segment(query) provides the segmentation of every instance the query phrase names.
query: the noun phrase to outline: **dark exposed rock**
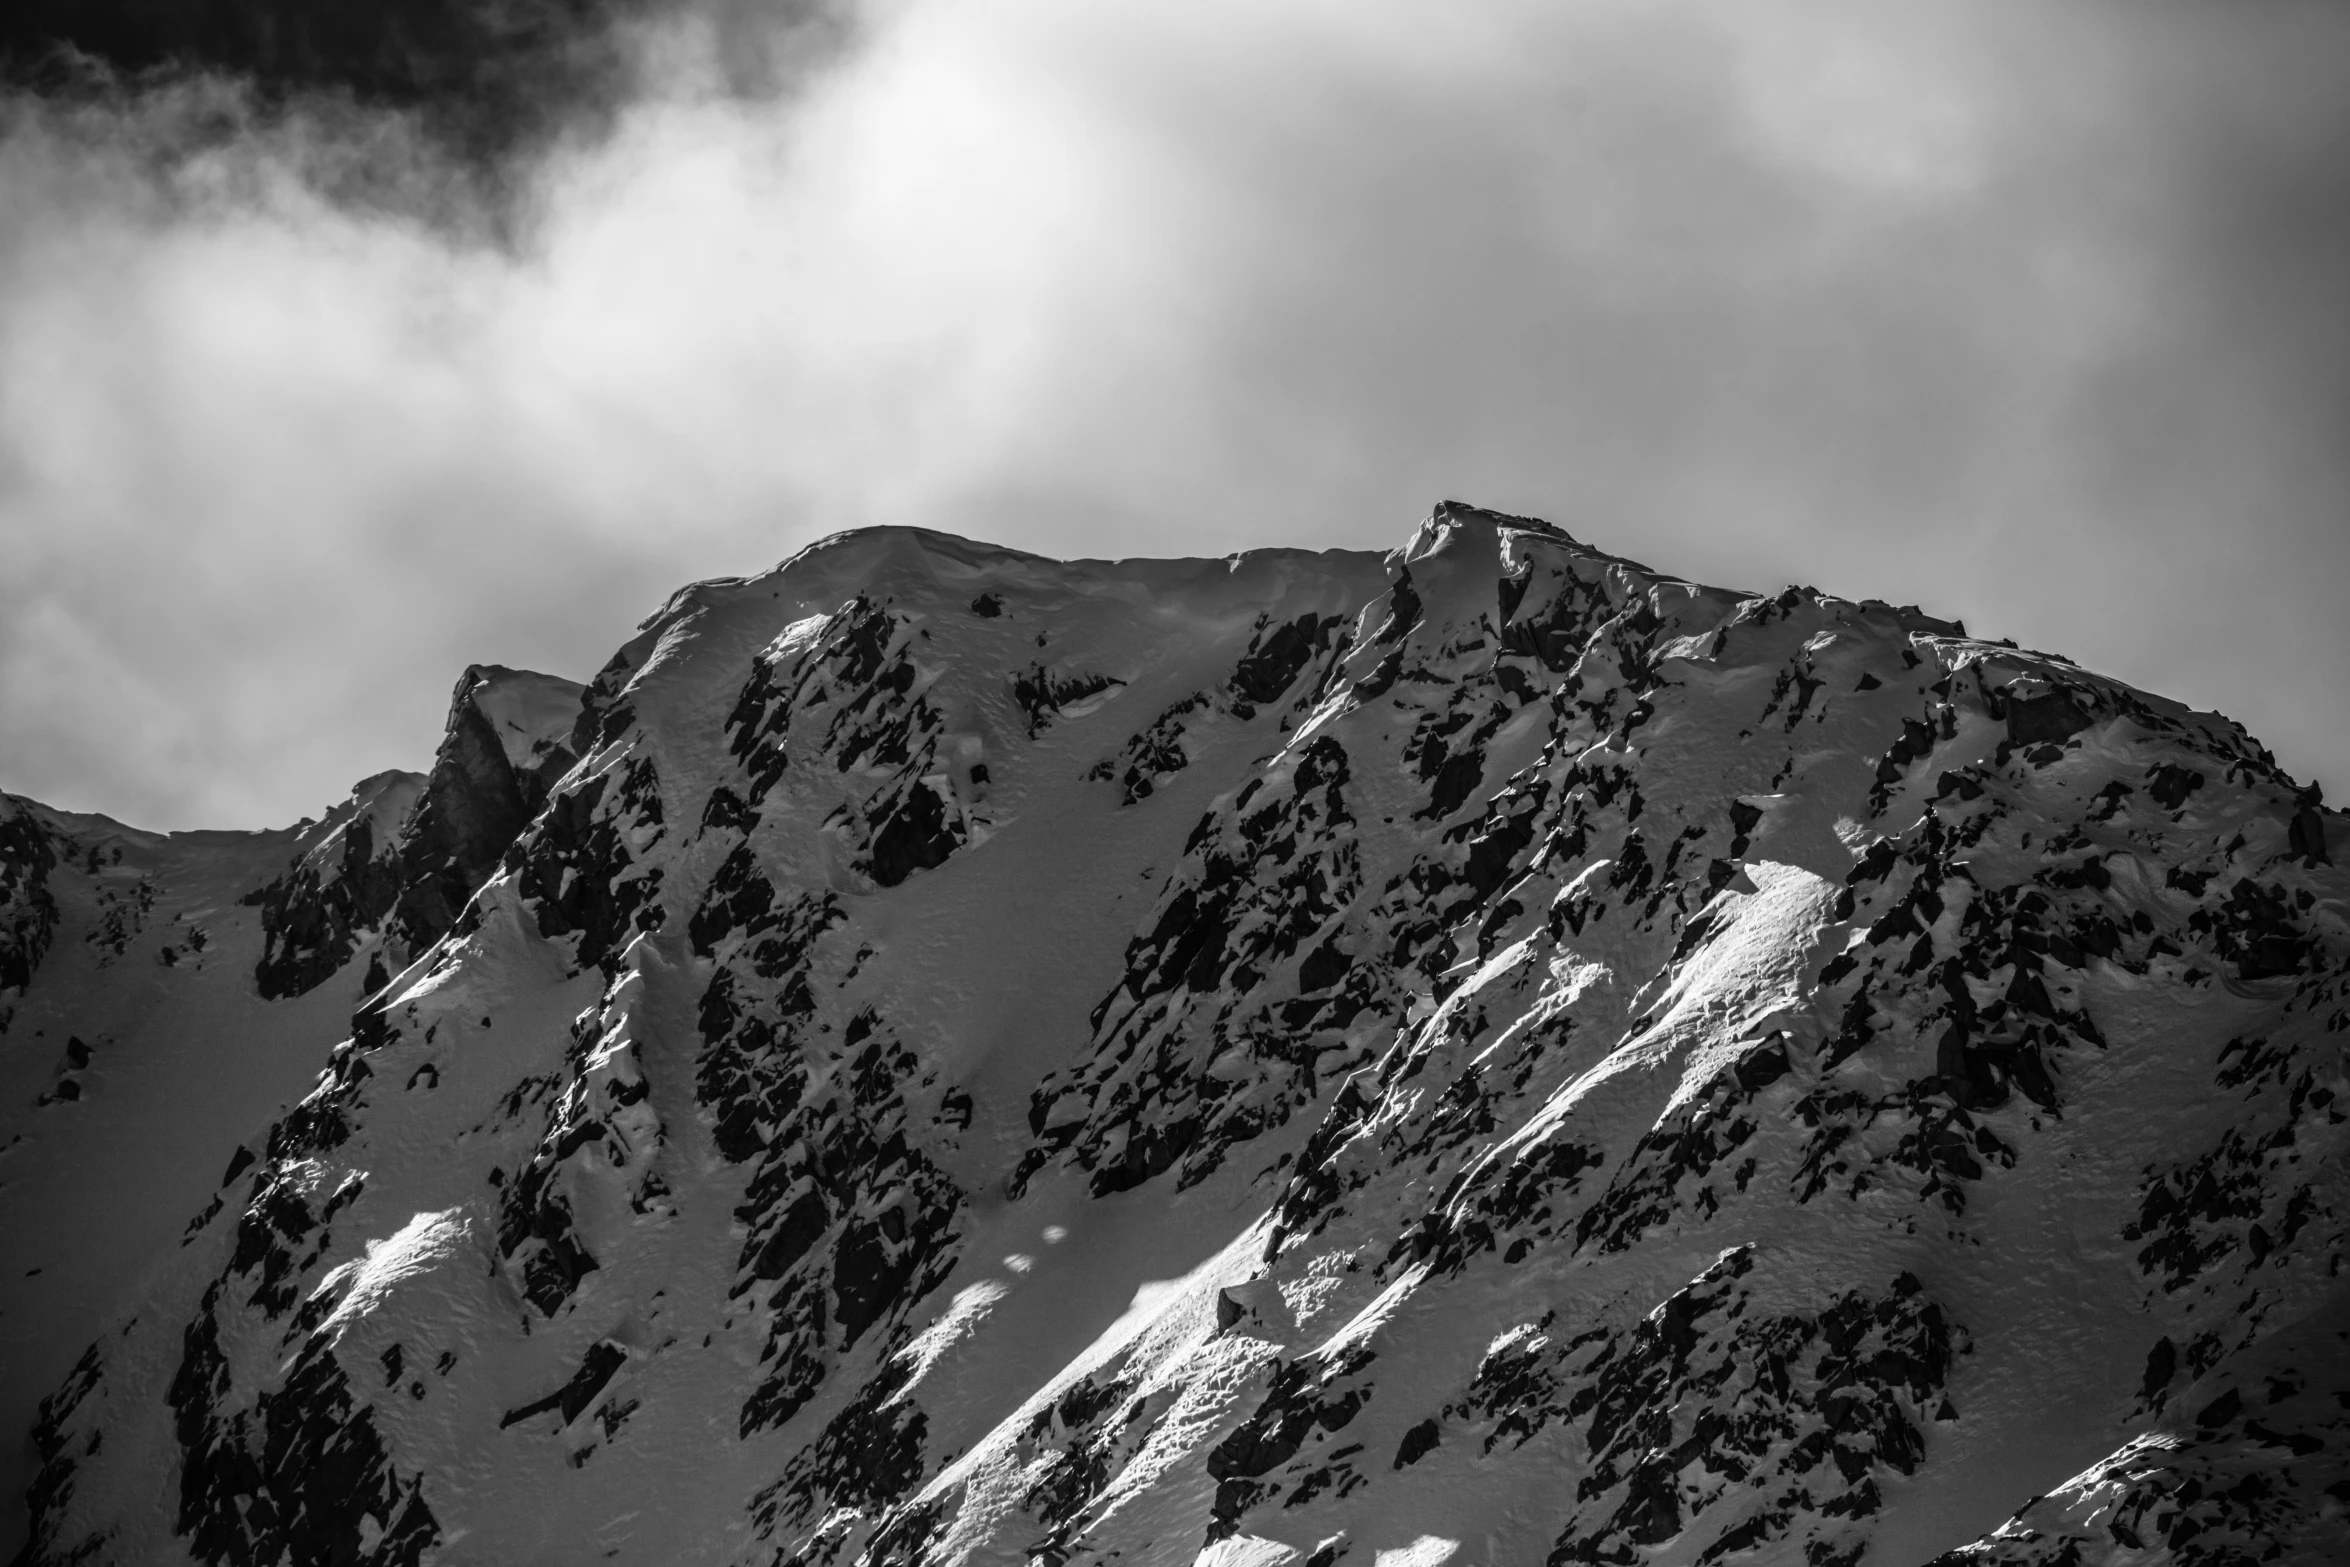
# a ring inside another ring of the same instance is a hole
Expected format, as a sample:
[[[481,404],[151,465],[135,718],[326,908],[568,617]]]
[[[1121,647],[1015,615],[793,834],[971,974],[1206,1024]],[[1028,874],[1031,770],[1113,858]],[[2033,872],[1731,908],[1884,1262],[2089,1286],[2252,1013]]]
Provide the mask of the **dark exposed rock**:
[[[1196,692],[1173,703],[1154,718],[1146,728],[1129,738],[1118,757],[1104,759],[1087,772],[1086,777],[1106,782],[1115,781],[1121,784],[1124,804],[1132,804],[1149,797],[1161,783],[1190,764],[1190,754],[1185,739],[1189,726],[1188,715],[1208,711],[1211,701],[1204,692]]]
[[[26,989],[49,946],[57,919],[56,900],[46,882],[58,862],[58,842],[25,801],[0,794],[0,991]]]
[[[918,870],[933,868],[944,863],[964,839],[950,815],[949,803],[927,784],[917,782],[907,787],[892,809],[880,819],[872,836],[867,864],[873,880],[882,887],[895,886]]]
[[[507,1411],[499,1420],[501,1430],[546,1412],[557,1412],[563,1424],[568,1425],[584,1414],[625,1363],[628,1355],[623,1348],[607,1340],[590,1345],[574,1375],[560,1388],[546,1396]]]
[[[2331,864],[2321,786],[2313,782],[2297,795],[2288,833],[2288,844],[2291,851],[2309,865]]]
[[[1053,1074],[1031,1095],[1030,1126],[1040,1137],[1013,1178],[1020,1185],[1064,1148],[1091,1171],[1096,1192],[1123,1191],[1180,1165],[1186,1186],[1214,1171],[1231,1143],[1258,1134],[1310,1100],[1327,1044],[1303,1029],[1289,1002],[1260,999],[1246,1014],[1236,1013],[1228,994],[1290,964],[1296,996],[1336,987],[1339,993],[1307,1009],[1322,1028],[1341,1028],[1372,996],[1395,984],[1386,964],[1360,964],[1335,945],[1306,945],[1360,888],[1360,872],[1348,850],[1347,757],[1326,737],[1309,743],[1270,790],[1254,784],[1201,823],[1149,933],[1129,943],[1124,981],[1094,1009],[1097,1055],[1078,1074]],[[1199,1067],[1225,1047],[1244,1050],[1286,1080],[1283,1092],[1245,1105],[1225,1102],[1229,1089]],[[1054,1107],[1065,1098],[1100,1105],[1088,1120],[1062,1120]]]
[[[1441,1441],[1440,1427],[1436,1419],[1432,1417],[1424,1420],[1407,1430],[1399,1446],[1392,1466],[1400,1470],[1413,1464],[1440,1445]]]
[[[2215,1372],[2150,1430],[2024,1506],[1997,1530],[1935,1559],[1930,1567],[2051,1567],[2058,1563],[2116,1567],[2159,1559],[2186,1567],[2228,1567],[2281,1560],[2331,1562],[2350,1549],[2350,1525],[2340,1504],[2350,1499],[2350,1394],[2343,1385],[2350,1347],[2337,1304],[2286,1326],[2271,1339]]]
[[[416,807],[403,832],[397,928],[410,950],[419,950],[449,931],[467,900],[494,873],[509,846],[545,804],[552,784],[578,760],[567,741],[546,743],[527,766],[518,766],[487,705],[493,688],[523,678],[549,682],[550,676],[524,677],[490,666],[472,666],[461,676],[453,696],[446,733]]]
[[[1228,683],[1231,694],[1241,703],[1240,717],[1252,716],[1250,706],[1270,705],[1284,696],[1310,662],[1331,648],[1333,635],[1345,625],[1341,617],[1319,617],[1309,612],[1289,621],[1259,627],[1246,653],[1236,666]]]
[[[476,672],[469,669],[452,706],[449,728],[409,829],[398,918],[401,932],[413,948],[427,945],[450,928],[464,902],[487,877],[528,819],[519,781],[487,719],[465,697]]]
[[[535,910],[538,927],[543,936],[577,936],[577,962],[583,967],[605,965],[635,931],[657,928],[665,914],[656,897],[663,877],[659,866],[641,866],[629,841],[659,836],[664,818],[659,785],[651,762],[633,754],[607,771],[577,778],[555,796],[510,853],[519,866],[518,891]]]
[[[72,1441],[71,1419],[102,1383],[102,1364],[97,1343],[86,1348],[58,1387],[42,1398],[30,1437],[40,1464],[25,1499],[33,1520],[33,1529],[17,1560],[24,1567],[42,1567],[51,1562],[68,1562],[91,1553],[82,1550],[66,1551],[53,1524],[72,1500],[79,1456]]]
[[[1734,1248],[1623,1335],[1592,1333],[1557,1344],[1536,1324],[1504,1336],[1486,1356],[1448,1418],[1481,1425],[1485,1450],[1525,1444],[1554,1422],[1579,1425],[1593,1459],[1575,1487],[1576,1506],[1551,1555],[1551,1562],[1630,1559],[1626,1549],[1658,1545],[1679,1535],[1691,1514],[1719,1500],[1744,1503],[1748,1515],[1698,1555],[1701,1562],[1792,1535],[1804,1537],[1805,1560],[1853,1563],[1867,1546],[1863,1520],[1879,1507],[1875,1472],[1914,1473],[1925,1452],[1917,1413],[1937,1404],[1962,1338],[1906,1274],[1883,1295],[1845,1294],[1812,1313],[1754,1314],[1745,1303],[1752,1252]]]
[[[2011,699],[2007,704],[2006,723],[2009,742],[2016,746],[2061,742],[2089,726],[2094,721],[2067,692],[2059,690],[2037,696]]]
[[[349,962],[365,932],[380,927],[398,899],[402,873],[399,839],[378,843],[375,822],[364,810],[372,785],[406,792],[404,776],[394,783],[386,778],[372,779],[353,795],[352,812],[319,849],[306,854],[283,875],[244,899],[260,908],[266,945],[254,972],[257,988],[264,998],[296,997],[318,986]]]
[[[268,999],[302,995],[341,970],[371,933],[386,936],[403,962],[447,933],[472,895],[496,872],[506,851],[576,759],[564,736],[580,688],[552,677],[491,666],[470,666],[457,683],[443,740],[428,777],[389,772],[366,780],[305,839],[302,852],[283,874],[243,899],[261,910],[266,946],[256,969],[257,986]]]
[[[2176,1348],[2168,1336],[2159,1338],[2149,1352],[2141,1392],[2142,1401],[2152,1405],[2166,1393],[2177,1372],[2178,1360]]]
[[[1372,1395],[1361,1376],[1373,1357],[1360,1350],[1329,1357],[1309,1356],[1276,1369],[1264,1397],[1246,1420],[1213,1448],[1204,1460],[1207,1473],[1218,1482],[1208,1532],[1210,1542],[1234,1533],[1240,1515],[1282,1489],[1263,1478],[1295,1460],[1310,1440],[1328,1446],[1327,1436],[1349,1425]]]
[[[1013,700],[1026,716],[1028,735],[1034,738],[1068,707],[1127,683],[1123,679],[1095,672],[1061,674],[1039,664],[1015,676],[1012,683]]]
[[[864,1385],[807,1449],[796,1457],[781,1480],[754,1499],[754,1513],[807,1519],[824,1503],[875,1510],[901,1499],[922,1478],[927,1417],[918,1406],[901,1397],[908,1379],[903,1361],[892,1361]]]
[[[360,1561],[415,1567],[440,1540],[441,1530],[416,1481],[397,1474],[377,1429],[371,1407],[356,1399],[346,1374],[323,1336],[310,1336],[280,1388],[260,1394],[249,1409],[221,1412],[214,1402],[226,1385],[227,1367],[219,1336],[220,1293],[216,1285],[186,1337],[184,1353],[170,1392],[181,1461],[177,1528],[199,1560],[224,1564],[285,1560],[307,1567]]]
[[[717,1147],[728,1160],[756,1164],[737,1216],[746,1226],[733,1294],[767,1286],[770,1361],[741,1409],[744,1432],[781,1424],[813,1397],[828,1372],[828,1345],[852,1346],[879,1323],[895,1324],[945,1276],[962,1193],[908,1138],[904,1088],[918,1065],[875,1010],[860,1011],[836,1034],[817,1017],[813,980],[839,958],[825,951],[824,937],[845,916],[836,899],[806,895],[781,903],[752,854],[739,849],[721,868],[688,928],[697,951],[733,960],[715,971],[699,1007],[703,1047],[696,1094],[713,1118]]]

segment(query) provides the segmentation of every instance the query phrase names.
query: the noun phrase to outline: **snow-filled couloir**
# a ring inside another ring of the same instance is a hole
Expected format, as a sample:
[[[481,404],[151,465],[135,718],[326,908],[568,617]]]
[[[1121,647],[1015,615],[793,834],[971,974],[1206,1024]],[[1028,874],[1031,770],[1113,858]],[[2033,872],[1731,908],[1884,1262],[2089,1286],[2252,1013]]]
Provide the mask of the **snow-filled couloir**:
[[[0,1050],[58,1078],[11,1107],[10,1180],[67,1193],[96,1160],[135,1198],[144,1250],[107,1253],[102,1318],[41,1320],[86,1352],[46,1351],[25,1562],[1410,1564],[2317,1563],[2350,1559],[2350,1282],[2344,1281],[2350,1002],[2350,831],[2234,725],[1918,612],[1797,589],[1766,598],[1677,581],[1527,520],[1446,504],[1394,555],[1260,551],[1216,561],[1055,562],[907,529],[839,535],[765,575],[684,589],[584,689],[507,670],[468,670],[432,774],[373,778],[327,822],[238,848],[201,918],[244,922],[159,1016],[257,1019],[216,1055],[218,1163],[139,1165],[140,1071],[58,1098],[121,975],[91,954],[116,867],[194,849],[12,801],[0,828]]]

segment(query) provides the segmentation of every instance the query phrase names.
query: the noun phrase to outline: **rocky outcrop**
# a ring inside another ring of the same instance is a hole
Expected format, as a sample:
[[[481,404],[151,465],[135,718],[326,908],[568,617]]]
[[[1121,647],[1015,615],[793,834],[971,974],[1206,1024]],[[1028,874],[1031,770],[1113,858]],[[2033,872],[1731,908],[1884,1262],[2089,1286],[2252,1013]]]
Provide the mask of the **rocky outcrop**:
[[[57,921],[56,901],[47,881],[59,858],[55,837],[29,804],[12,796],[0,795],[0,992],[25,990],[47,950]]]
[[[401,831],[401,882],[394,927],[410,951],[420,950],[447,932],[475,890],[495,871],[502,856],[548,799],[550,788],[577,760],[570,743],[584,688],[554,677],[490,666],[469,666],[453,693],[447,730],[413,812]]]
[[[2111,1454],[2026,1505],[1986,1537],[1936,1558],[1931,1567],[2126,1567],[2154,1559],[2197,1567],[2286,1560],[2350,1560],[2350,1301],[2337,1294],[2295,1323],[2222,1363],[2194,1385],[2174,1386],[2178,1363],[2166,1338],[2150,1358],[2147,1393],[2166,1412]]]
[[[360,782],[350,797],[307,834],[300,853],[286,872],[244,899],[261,910],[265,947],[254,974],[260,995],[273,999],[304,994],[341,970],[367,935],[381,928],[397,901],[403,876],[402,829],[422,791],[423,779],[414,773],[388,772]]]
[[[441,938],[547,799],[552,785],[576,760],[569,741],[580,714],[583,688],[555,677],[491,666],[470,666],[457,683],[443,740],[428,776],[392,771],[361,782],[349,799],[304,836],[300,852],[285,873],[246,896],[262,912],[266,946],[255,976],[261,995],[272,998],[302,995],[341,970],[364,944],[380,937],[399,966]]]

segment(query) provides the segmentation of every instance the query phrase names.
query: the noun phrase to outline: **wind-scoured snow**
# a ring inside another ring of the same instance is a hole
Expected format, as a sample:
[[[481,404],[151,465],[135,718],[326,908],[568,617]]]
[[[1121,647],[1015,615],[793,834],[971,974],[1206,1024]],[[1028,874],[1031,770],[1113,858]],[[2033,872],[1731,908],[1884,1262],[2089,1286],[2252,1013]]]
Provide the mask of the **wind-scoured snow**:
[[[27,1561],[1347,1564],[2335,1562],[2350,1553],[2342,1280],[2350,1029],[2350,831],[2234,725],[1907,608],[1700,587],[1586,547],[1548,525],[1446,504],[1393,556],[1265,551],[1217,561],[1055,562],[907,529],[840,535],[765,574],[681,591],[587,685],[471,669],[431,776],[356,863],[290,840],[219,906],[271,915],[172,1016],[298,1018],[310,1090],[280,1111],[254,1066],[226,1175],[136,1198],[193,1220],[136,1278],[118,1267],[78,1362],[47,1350]],[[11,804],[0,831],[0,995],[11,1064],[108,985],[67,947],[103,925],[84,843],[51,813]],[[26,1147],[62,1193],[104,1140]]]

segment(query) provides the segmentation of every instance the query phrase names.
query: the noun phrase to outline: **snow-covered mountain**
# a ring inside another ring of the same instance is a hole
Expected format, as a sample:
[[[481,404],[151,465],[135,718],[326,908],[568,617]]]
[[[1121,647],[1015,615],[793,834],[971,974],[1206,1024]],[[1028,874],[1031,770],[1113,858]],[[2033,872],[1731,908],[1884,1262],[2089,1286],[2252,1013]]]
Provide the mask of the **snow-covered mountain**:
[[[1513,1563],[2334,1562],[2350,1558],[2350,1334],[2344,1096],[2350,1094],[2350,831],[2234,725],[1907,609],[1793,589],[1768,598],[1674,580],[1533,522],[1446,504],[1393,556],[1262,551],[1219,561],[1054,562],[904,529],[840,535],[765,575],[683,590],[583,690],[515,671],[469,670],[430,776],[383,775],[323,822],[279,835],[149,835],[12,801],[0,819],[1,1223],[42,1274],[4,1280],[11,1418],[34,1413],[28,1563],[1195,1563],[1227,1567]]]

